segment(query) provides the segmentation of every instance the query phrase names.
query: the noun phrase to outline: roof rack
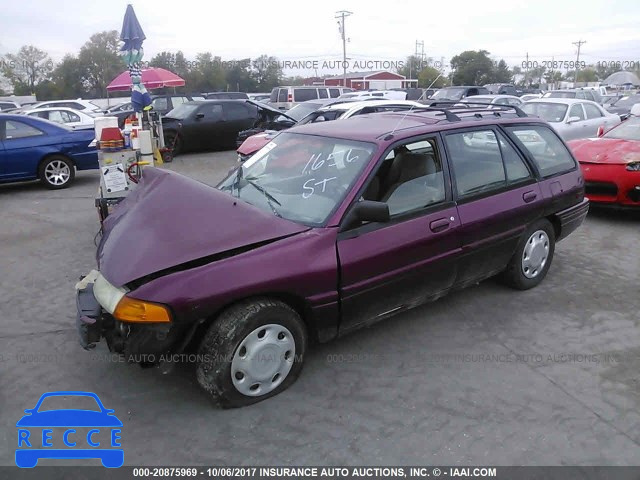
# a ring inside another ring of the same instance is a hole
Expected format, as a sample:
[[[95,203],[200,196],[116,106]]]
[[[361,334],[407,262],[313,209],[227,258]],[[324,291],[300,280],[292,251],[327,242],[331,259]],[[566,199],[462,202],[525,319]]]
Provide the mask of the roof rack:
[[[499,110],[511,109],[516,113],[518,117],[527,117],[528,115],[517,106],[513,105],[499,104],[492,104],[484,102],[463,101],[465,102],[457,101],[437,101],[428,106],[431,108],[435,106],[439,108],[444,108],[446,105],[453,109],[467,109],[473,108],[481,110],[488,110],[501,109]],[[481,106],[485,108],[477,107]],[[492,112],[495,114],[498,112]],[[444,106],[440,107],[440,105]]]

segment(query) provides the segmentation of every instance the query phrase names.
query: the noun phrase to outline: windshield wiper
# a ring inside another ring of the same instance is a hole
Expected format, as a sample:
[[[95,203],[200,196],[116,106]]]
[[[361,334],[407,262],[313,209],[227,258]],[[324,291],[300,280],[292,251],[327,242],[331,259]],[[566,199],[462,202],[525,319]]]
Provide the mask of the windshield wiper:
[[[274,206],[273,203],[277,204],[278,206],[282,206],[280,202],[263,187],[254,181],[256,177],[248,177],[244,179],[244,180],[251,185],[265,196],[266,200],[273,212],[276,216],[281,217],[280,213],[277,210]]]

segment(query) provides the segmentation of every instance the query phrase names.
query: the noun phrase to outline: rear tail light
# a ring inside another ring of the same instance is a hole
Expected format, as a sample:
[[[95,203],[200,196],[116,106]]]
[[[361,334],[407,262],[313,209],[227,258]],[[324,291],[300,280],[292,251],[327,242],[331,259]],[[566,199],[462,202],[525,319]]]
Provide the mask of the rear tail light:
[[[291,103],[293,102],[293,96],[290,92],[288,95],[288,102]]]

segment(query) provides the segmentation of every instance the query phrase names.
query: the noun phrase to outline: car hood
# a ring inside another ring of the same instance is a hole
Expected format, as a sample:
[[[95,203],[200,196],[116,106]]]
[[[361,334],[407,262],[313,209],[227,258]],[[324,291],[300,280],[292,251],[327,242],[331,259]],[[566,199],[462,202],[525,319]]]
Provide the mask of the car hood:
[[[271,141],[278,132],[274,131],[266,131],[261,133],[253,135],[249,137],[238,147],[237,152],[242,155],[249,155],[255,153]]]
[[[294,122],[294,123],[298,121],[288,115],[283,111],[270,106],[264,103],[252,100],[246,100],[247,102],[252,104],[260,110],[266,111],[272,113],[275,117],[279,116],[283,116],[288,119]]]
[[[629,160],[625,160],[624,157],[629,154],[637,154],[640,160],[640,142],[632,140],[601,138],[590,138],[586,139],[574,140],[567,142],[572,151],[578,160],[583,163],[618,164],[626,164]]]
[[[309,227],[286,220],[262,210],[219,190],[171,171],[147,167],[144,171],[143,177],[138,185],[114,210],[105,220],[103,226],[104,233],[97,254],[98,265],[104,277],[112,284],[119,287],[152,274],[160,275],[167,270],[190,268],[228,256],[250,250],[271,242],[308,230]]]

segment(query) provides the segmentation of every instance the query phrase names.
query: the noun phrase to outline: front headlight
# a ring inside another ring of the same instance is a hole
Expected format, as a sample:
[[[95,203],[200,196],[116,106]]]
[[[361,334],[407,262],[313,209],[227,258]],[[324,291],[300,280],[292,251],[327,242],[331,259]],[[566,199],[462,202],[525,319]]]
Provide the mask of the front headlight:
[[[629,162],[626,166],[626,170],[629,171],[633,171],[640,172],[640,161],[636,161],[632,162]]]
[[[99,273],[94,283],[93,292],[95,297],[98,302],[105,310],[111,314],[115,311],[116,307],[127,291],[122,288],[118,288],[109,283],[102,274]]]

